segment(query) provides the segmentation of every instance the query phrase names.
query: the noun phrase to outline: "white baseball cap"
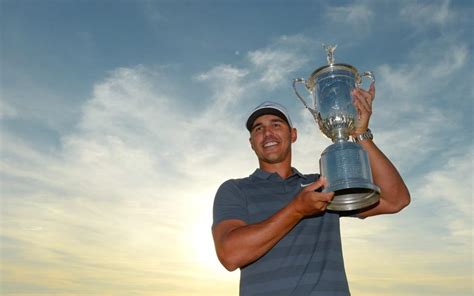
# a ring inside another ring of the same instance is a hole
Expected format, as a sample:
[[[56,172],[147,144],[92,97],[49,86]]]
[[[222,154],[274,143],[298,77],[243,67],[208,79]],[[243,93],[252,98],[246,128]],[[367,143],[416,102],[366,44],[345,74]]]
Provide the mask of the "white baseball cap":
[[[246,128],[251,131],[254,121],[259,117],[263,115],[268,115],[268,114],[277,116],[283,119],[288,124],[291,129],[292,127],[292,123],[287,110],[285,107],[278,103],[270,101],[265,101],[254,109],[250,114],[246,122]]]

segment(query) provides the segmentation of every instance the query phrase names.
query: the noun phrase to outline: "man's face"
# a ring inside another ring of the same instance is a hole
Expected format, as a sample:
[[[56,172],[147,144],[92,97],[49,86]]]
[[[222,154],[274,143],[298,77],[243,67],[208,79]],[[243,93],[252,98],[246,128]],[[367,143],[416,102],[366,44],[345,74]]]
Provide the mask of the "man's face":
[[[255,120],[252,127],[249,140],[252,148],[255,152],[260,162],[271,164],[274,164],[282,162],[286,160],[291,161],[291,143],[295,142],[297,137],[296,130],[289,127],[289,126],[284,120],[277,116],[273,115],[262,115]]]

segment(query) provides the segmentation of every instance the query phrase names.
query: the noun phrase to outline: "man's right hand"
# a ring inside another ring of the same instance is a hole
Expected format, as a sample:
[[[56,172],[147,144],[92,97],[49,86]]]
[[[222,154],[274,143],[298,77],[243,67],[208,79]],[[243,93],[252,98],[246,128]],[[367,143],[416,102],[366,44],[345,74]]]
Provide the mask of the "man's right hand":
[[[297,214],[301,216],[301,218],[308,216],[322,213],[326,211],[328,204],[334,197],[334,192],[317,192],[317,190],[327,185],[327,180],[323,176],[316,181],[310,184],[300,191],[300,193],[296,196],[292,202],[294,208]]]

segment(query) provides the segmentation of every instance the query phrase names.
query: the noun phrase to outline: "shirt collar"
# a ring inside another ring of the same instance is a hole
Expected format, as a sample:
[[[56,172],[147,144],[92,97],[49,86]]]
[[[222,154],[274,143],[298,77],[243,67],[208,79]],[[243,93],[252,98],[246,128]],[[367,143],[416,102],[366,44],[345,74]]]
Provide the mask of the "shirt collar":
[[[262,170],[259,168],[257,168],[251,176],[251,177],[255,177],[261,179],[265,179],[267,180],[271,178],[276,178],[281,179],[281,177],[276,173],[272,173]],[[292,174],[286,179],[289,179],[295,176],[298,176],[302,178],[306,179],[306,176],[300,173],[297,169],[292,167]]]

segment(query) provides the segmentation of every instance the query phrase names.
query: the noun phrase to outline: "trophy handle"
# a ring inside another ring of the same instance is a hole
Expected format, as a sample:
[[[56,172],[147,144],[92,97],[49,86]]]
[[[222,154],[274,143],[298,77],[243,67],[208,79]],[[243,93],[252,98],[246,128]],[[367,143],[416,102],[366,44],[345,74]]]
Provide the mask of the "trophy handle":
[[[305,100],[298,92],[296,86],[297,83],[302,83],[306,86],[304,87],[307,88],[306,85],[306,80],[303,78],[297,78],[293,80],[293,84],[292,84],[294,91],[296,95],[304,105],[307,109],[312,110],[314,110],[308,106]]]
[[[357,87],[360,87],[362,83],[362,77],[366,77],[370,79],[371,82],[375,82],[375,77],[372,71],[365,71],[358,80],[357,85]]]

